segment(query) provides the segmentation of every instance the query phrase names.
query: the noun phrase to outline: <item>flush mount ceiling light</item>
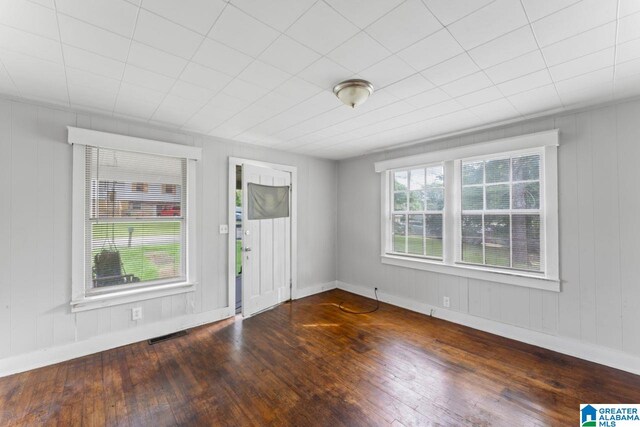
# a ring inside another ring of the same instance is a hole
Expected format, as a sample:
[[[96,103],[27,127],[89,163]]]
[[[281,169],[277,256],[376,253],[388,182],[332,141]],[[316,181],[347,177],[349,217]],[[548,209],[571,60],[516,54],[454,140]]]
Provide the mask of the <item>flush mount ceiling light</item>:
[[[334,94],[345,104],[353,108],[355,108],[365,102],[372,93],[373,93],[374,89],[373,85],[368,81],[360,79],[350,79],[337,84],[333,89]]]

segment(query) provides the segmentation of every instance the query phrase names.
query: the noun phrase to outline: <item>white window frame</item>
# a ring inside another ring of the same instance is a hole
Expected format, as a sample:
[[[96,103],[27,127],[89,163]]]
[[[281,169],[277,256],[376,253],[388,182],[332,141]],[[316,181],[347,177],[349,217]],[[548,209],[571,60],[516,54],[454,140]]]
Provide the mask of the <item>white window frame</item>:
[[[441,257],[404,253],[400,253],[393,251],[393,221],[392,216],[399,212],[393,209],[394,203],[394,194],[395,192],[393,179],[393,173],[400,171],[409,171],[415,169],[425,169],[425,173],[428,168],[439,166],[443,167],[444,174],[444,162],[436,162],[427,164],[417,165],[405,168],[394,169],[387,174],[389,194],[389,236],[387,245],[385,250],[388,255],[396,255],[404,257],[412,257],[420,259],[442,261],[444,258],[444,244],[446,204],[441,211],[433,211],[426,209],[426,204],[424,210],[420,211],[414,211],[406,210],[407,220],[406,227],[408,231],[408,215],[416,214],[429,215],[434,214],[443,216],[443,256]],[[407,202],[407,208],[409,208],[410,199],[408,195]],[[408,249],[408,238],[404,246]],[[443,186],[446,193],[446,179]],[[423,228],[423,236],[426,229],[426,223]],[[411,194],[408,188],[406,193]]]
[[[201,157],[201,148],[151,140],[72,127],[68,127],[68,143],[73,145],[72,241],[72,299],[70,303],[72,312],[78,312],[194,291],[197,284],[196,251],[196,205],[194,196],[196,181],[196,163]],[[91,292],[87,281],[86,230],[85,226],[86,210],[86,146],[109,149],[175,157],[186,159],[186,208],[185,219],[186,281],[110,290],[103,292]]]
[[[431,152],[395,159],[386,160],[375,163],[375,169],[381,176],[381,263],[386,264],[520,286],[559,292],[560,288],[559,267],[557,153],[559,130],[554,130]],[[460,223],[461,213],[461,176],[460,169],[461,161],[476,157],[480,158],[535,152],[542,154],[541,177],[541,209],[544,225],[541,240],[544,271],[540,273],[480,265],[461,263],[458,242],[461,237]],[[443,260],[422,258],[402,254],[392,253],[392,195],[391,178],[393,171],[444,163],[445,199],[443,234]]]

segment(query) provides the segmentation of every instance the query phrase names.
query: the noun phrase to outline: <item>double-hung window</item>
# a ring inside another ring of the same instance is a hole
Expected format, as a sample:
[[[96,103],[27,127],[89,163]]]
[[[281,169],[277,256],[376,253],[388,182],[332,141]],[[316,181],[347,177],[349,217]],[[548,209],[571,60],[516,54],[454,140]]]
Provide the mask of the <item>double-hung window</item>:
[[[74,144],[74,210],[73,309],[78,310],[168,295],[193,290],[194,281],[193,256],[193,182],[195,159],[199,154],[199,149],[75,128],[69,128],[69,141]]]
[[[459,262],[534,272],[545,271],[541,262],[544,258],[541,236],[543,232],[543,207],[544,195],[541,191],[541,165],[544,158],[542,152],[527,152],[511,155],[486,156],[474,159],[461,161],[461,215],[459,221],[461,233],[459,243]]]
[[[393,234],[391,251],[395,253],[404,254],[427,258],[442,259],[443,218],[444,200],[444,176],[442,164],[432,166],[393,171],[393,205],[392,210]]]
[[[454,148],[376,163],[376,170],[382,174],[382,262],[390,264],[550,290],[559,290],[558,264],[557,157],[558,131],[549,131],[525,136]]]

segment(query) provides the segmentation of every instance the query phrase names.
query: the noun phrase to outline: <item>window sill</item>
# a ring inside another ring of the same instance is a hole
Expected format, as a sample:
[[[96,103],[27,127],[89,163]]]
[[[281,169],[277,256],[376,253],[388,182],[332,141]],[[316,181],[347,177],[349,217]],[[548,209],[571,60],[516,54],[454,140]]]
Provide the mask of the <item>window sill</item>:
[[[560,292],[560,280],[536,275],[510,271],[505,271],[489,270],[472,266],[464,265],[449,265],[439,261],[412,258],[387,254],[381,255],[381,262],[385,264],[428,271],[445,274],[513,285],[556,292]]]
[[[71,312],[79,312],[118,305],[185,293],[194,291],[196,284],[183,282],[184,283],[173,283],[134,289],[120,290],[98,295],[87,296],[71,301]]]

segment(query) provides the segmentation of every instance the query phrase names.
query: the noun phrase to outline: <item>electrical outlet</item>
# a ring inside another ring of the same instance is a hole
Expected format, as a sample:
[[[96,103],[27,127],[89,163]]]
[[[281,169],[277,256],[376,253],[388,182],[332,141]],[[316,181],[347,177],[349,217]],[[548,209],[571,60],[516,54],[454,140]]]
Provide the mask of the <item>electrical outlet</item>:
[[[450,298],[448,296],[444,296],[443,299],[443,306],[447,308],[451,307],[450,306]]]
[[[223,225],[219,225],[219,233],[222,234],[228,234],[229,232],[228,225],[226,224],[221,224]]]
[[[142,307],[136,307],[132,308],[132,320],[136,321],[137,320],[141,320],[143,317]]]

